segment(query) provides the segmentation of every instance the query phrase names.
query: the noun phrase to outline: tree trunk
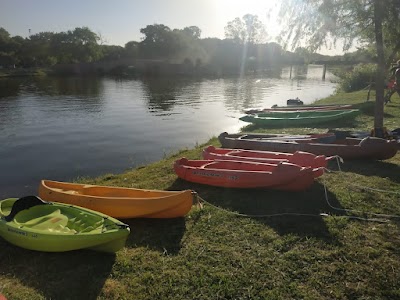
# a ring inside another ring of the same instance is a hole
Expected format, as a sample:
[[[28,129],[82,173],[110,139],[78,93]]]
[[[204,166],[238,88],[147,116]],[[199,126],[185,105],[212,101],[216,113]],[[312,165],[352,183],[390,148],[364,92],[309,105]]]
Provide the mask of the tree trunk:
[[[382,13],[383,13],[381,0],[374,0],[374,12],[375,34],[376,39],[377,61],[376,86],[376,98],[375,107],[374,130],[375,136],[383,137],[384,133],[383,123],[384,107],[384,76],[385,70],[384,51],[383,44],[382,21]]]

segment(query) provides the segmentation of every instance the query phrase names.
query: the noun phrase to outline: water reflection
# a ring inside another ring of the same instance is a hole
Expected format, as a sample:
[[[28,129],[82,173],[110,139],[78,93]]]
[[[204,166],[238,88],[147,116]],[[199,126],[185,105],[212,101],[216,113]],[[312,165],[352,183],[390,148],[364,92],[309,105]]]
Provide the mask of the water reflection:
[[[96,80],[92,77],[46,77],[42,78],[35,78],[33,83],[25,86],[24,91],[32,93],[36,93],[40,95],[51,96],[77,96],[82,99],[90,99],[97,98],[104,91],[103,82],[100,80]]]
[[[79,176],[95,176],[106,173],[116,173],[157,160],[175,151],[202,143],[224,131],[235,132],[247,124],[239,120],[243,110],[252,107],[269,107],[274,104],[285,105],[287,99],[298,97],[308,103],[331,94],[335,88],[335,84],[331,83],[328,76],[325,82],[321,80],[322,68],[308,67],[307,78],[290,78],[290,68],[282,69],[280,77],[269,77],[259,74],[255,74],[241,78],[195,79],[149,78],[141,80],[118,80],[110,78],[40,78],[8,79],[1,81],[0,100],[0,177],[0,197],[17,196],[22,194],[35,193],[39,182],[44,178],[56,180],[72,180]]]
[[[40,117],[53,119],[55,116],[57,119],[59,114],[66,114],[65,117],[80,118],[87,118],[91,114],[99,115],[102,112],[104,103],[104,81],[88,77],[47,77],[35,79],[30,83],[21,85],[21,92],[24,98],[30,99],[29,103],[24,103],[24,107],[28,109],[31,113],[35,110],[36,117]]]
[[[10,97],[14,97],[18,95],[20,91],[20,86],[22,82],[23,81],[13,78],[11,79],[0,79],[0,101],[5,101]]]
[[[200,88],[198,81],[191,79],[175,80],[177,79],[157,77],[141,79],[142,80],[145,91],[146,98],[148,102],[147,105],[150,112],[158,113],[172,111],[173,107],[178,103],[183,103],[189,102],[189,106],[195,106],[199,104],[200,94],[199,92]],[[185,95],[186,99],[182,99],[182,95]],[[188,98],[187,94],[191,95]]]
[[[19,119],[21,115],[21,111],[19,107],[18,103],[16,103],[15,99],[19,94],[20,90],[21,80],[10,79],[0,79],[0,134],[4,135],[8,135],[12,134],[6,131],[6,124],[11,124]]]
[[[227,80],[226,79],[224,92],[225,96],[225,102],[227,107],[232,110],[239,111],[245,108],[257,106],[262,103],[263,95],[274,86],[269,80],[261,79],[257,76],[250,76],[243,78]]]
[[[307,79],[308,71],[308,65],[297,65],[293,67],[293,71],[292,78],[295,80],[302,80]],[[322,78],[322,73],[321,76]]]
[[[259,75],[246,76],[245,78],[237,79],[225,80],[225,87],[224,94],[227,108],[234,110],[242,110],[256,107],[261,108],[266,107],[270,107],[274,105],[286,105],[287,99],[300,98],[306,104],[311,103],[317,99],[322,97],[320,93],[333,93],[334,89],[334,84],[330,81],[335,78],[331,73],[327,73],[329,77],[326,82],[322,80],[322,70],[321,66],[309,66],[294,66],[292,70],[290,67],[280,69],[280,77],[267,77]]]

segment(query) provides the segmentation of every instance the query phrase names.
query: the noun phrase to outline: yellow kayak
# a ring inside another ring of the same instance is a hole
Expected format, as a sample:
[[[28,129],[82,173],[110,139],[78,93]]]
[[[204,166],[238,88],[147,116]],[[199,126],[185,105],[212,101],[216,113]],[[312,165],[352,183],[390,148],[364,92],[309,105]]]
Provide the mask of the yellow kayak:
[[[104,252],[114,253],[124,247],[128,236],[130,232],[129,226],[111,217],[98,212],[76,206],[59,203],[46,202],[35,196],[28,196],[18,199],[12,198],[0,200],[0,236],[12,244],[27,249],[48,252],[61,252],[82,249],[89,249]]]
[[[76,205],[101,212],[115,218],[123,219],[134,218],[170,218],[181,217],[187,214],[191,209],[193,202],[193,194],[192,190],[176,191],[150,190],[129,188],[80,184],[61,182],[46,180],[42,180],[39,187],[39,195],[43,200],[66,203]]]

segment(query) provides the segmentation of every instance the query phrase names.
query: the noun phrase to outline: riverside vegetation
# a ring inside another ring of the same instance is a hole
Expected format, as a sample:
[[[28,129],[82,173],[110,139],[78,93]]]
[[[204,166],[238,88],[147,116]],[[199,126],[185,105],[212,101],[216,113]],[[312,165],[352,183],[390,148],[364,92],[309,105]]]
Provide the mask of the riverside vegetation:
[[[330,163],[328,172],[316,181],[310,190],[299,193],[282,192],[266,190],[237,190],[198,185],[178,179],[172,170],[173,161],[183,156],[192,159],[201,158],[201,149],[210,144],[219,146],[218,140],[214,138],[193,149],[186,149],[169,156],[158,162],[119,174],[110,174],[95,178],[79,178],[76,182],[153,189],[194,189],[204,201],[202,209],[196,204],[185,218],[160,220],[156,219],[139,219],[125,220],[132,229],[125,248],[114,256],[88,251],[78,251],[66,253],[45,253],[29,251],[13,246],[0,239],[0,291],[10,299],[400,299],[400,219],[376,214],[400,215],[400,153],[387,161],[346,161],[338,167],[334,161]],[[318,104],[343,103],[355,104],[361,111],[354,124],[333,124],[317,128],[291,128],[287,133],[325,132],[329,128],[335,128],[364,131],[373,128],[374,101],[365,102],[367,91],[340,93],[319,101]],[[385,125],[389,129],[400,128],[400,99],[396,94],[385,108]],[[242,130],[262,132],[266,130],[249,125]],[[326,202],[324,184],[329,202]],[[290,212],[294,215],[278,215]],[[268,132],[282,132],[277,129]]]

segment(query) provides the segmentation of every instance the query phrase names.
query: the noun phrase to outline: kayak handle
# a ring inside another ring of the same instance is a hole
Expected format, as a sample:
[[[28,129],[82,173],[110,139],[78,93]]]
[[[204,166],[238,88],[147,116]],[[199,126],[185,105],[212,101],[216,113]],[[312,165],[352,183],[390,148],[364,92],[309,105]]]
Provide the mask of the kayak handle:
[[[117,224],[117,226],[123,229],[125,229],[129,228],[129,225],[127,224],[121,223],[123,224]]]

